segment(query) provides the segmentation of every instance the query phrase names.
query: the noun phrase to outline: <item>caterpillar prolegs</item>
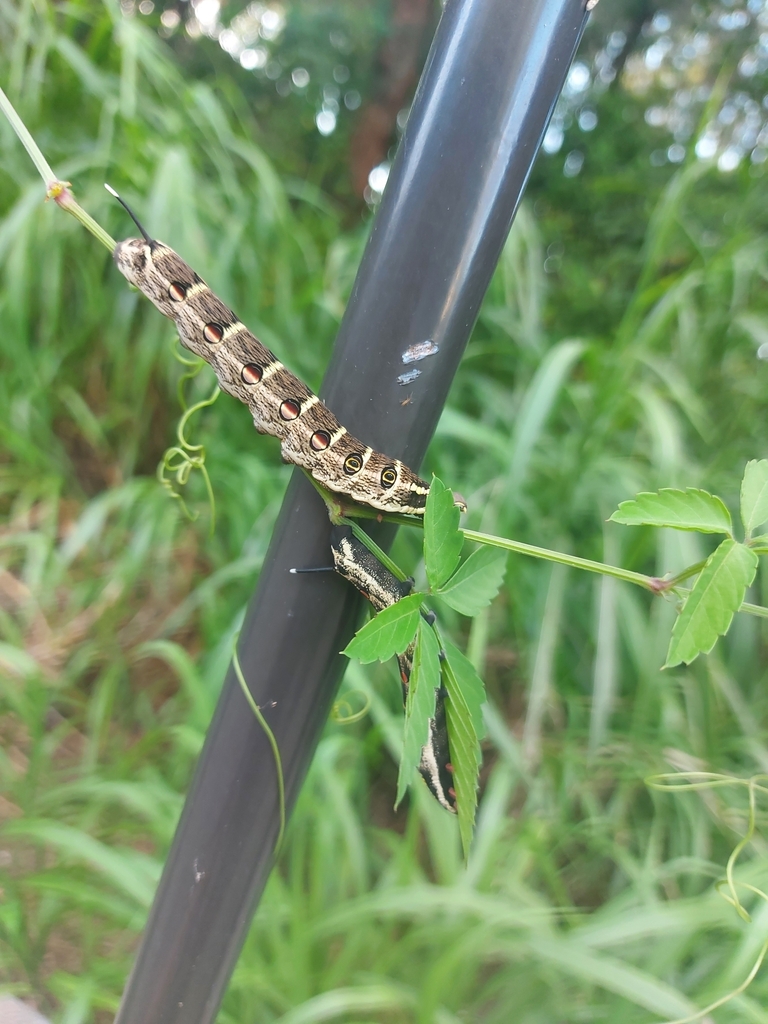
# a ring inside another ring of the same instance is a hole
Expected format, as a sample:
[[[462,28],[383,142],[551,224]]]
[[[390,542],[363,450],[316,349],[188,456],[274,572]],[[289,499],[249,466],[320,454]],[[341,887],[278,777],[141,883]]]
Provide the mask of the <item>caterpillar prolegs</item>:
[[[355,586],[370,602],[377,612],[393,604],[410,593],[412,582],[400,580],[355,537],[349,527],[336,526],[332,529],[331,544],[335,571]],[[445,692],[440,688],[436,692],[435,716],[429,722],[428,741],[422,749],[419,770],[429,789],[441,805],[452,812],[456,812],[456,800],[452,779],[445,706]],[[397,657],[405,701],[412,671],[414,643]]]
[[[304,468],[323,487],[360,505],[365,505],[382,512],[423,516],[429,485],[401,462],[375,451],[352,436],[321,400],[261,343],[179,255],[158,240],[128,239],[117,244],[113,257],[120,272],[150,299],[160,312],[174,321],[183,345],[212,365],[222,389],[249,406],[257,430],[280,438],[283,459]]]

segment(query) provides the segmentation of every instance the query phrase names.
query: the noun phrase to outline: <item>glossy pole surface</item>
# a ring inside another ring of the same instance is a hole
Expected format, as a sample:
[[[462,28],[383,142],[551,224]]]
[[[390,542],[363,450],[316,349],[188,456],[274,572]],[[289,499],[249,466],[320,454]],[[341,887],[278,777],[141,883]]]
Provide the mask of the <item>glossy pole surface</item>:
[[[433,433],[585,22],[582,0],[449,0],[444,10],[348,306],[323,391],[325,401],[354,435],[417,469]],[[248,708],[230,667],[117,1018],[120,1024],[208,1024],[214,1019],[270,868],[279,825],[277,779],[271,747]],[[331,575],[290,575],[291,566],[329,565],[329,524],[322,503],[302,474],[294,473],[241,634],[239,653],[243,672],[276,737],[281,754],[289,809],[293,805],[325,722],[346,661],[338,654],[354,631],[361,606],[357,595],[344,581]],[[433,354],[412,364],[403,361],[408,349],[427,341]],[[397,379],[414,368],[422,372],[406,387]]]

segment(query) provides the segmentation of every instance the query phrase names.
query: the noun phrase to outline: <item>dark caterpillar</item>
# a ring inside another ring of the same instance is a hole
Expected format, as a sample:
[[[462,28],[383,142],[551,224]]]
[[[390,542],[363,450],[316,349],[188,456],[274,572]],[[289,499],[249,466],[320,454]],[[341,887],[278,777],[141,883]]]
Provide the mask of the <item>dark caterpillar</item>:
[[[175,321],[182,344],[212,365],[222,389],[248,405],[257,430],[280,438],[283,459],[308,471],[320,485],[339,495],[382,512],[423,516],[430,486],[400,461],[389,458],[354,438],[312,391],[292,373],[237,318],[183,259],[161,242],[143,239],[128,239],[117,244],[114,254],[115,264],[128,281],[142,291],[163,314]]]
[[[355,586],[370,602],[377,612],[393,604],[410,593],[412,582],[398,580],[353,534],[349,527],[338,526],[332,529],[331,544],[335,571]],[[435,715],[430,721],[428,742],[422,749],[419,770],[429,789],[443,807],[456,813],[456,800],[451,773],[450,754],[446,720],[444,690],[437,689]],[[399,666],[405,701],[412,669],[414,644],[397,658]]]

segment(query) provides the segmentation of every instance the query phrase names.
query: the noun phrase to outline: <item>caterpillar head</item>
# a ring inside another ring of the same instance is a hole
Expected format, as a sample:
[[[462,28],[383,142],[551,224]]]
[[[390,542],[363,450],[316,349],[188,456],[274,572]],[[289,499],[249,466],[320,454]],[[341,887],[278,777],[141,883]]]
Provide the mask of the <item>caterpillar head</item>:
[[[198,275],[170,248],[160,241],[131,238],[118,243],[113,254],[116,266],[126,279],[140,290],[166,316],[176,320],[180,303],[193,285],[202,283]]]
[[[116,266],[126,279],[154,300],[154,296],[149,294],[148,287],[152,282],[152,257],[151,253],[152,243],[142,239],[130,238],[117,243],[113,256]]]

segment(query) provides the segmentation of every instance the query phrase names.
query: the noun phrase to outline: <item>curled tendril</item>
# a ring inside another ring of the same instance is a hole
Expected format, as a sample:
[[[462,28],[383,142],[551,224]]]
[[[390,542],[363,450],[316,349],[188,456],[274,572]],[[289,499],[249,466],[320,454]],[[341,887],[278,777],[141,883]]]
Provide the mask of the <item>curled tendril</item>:
[[[209,475],[205,464],[206,454],[204,445],[191,443],[185,436],[185,430],[191,416],[200,410],[213,404],[221,393],[217,384],[209,397],[188,407],[183,386],[198,374],[205,364],[202,360],[188,358],[174,348],[175,359],[190,369],[180,377],[177,389],[178,399],[183,412],[177,426],[177,444],[166,449],[158,466],[157,473],[158,480],[172,498],[179,501],[186,517],[191,521],[198,519],[198,513],[190,510],[180,492],[186,485],[192,472],[197,469],[201,472],[204,480],[211,513],[210,533],[213,534],[215,527],[215,499]]]
[[[655,775],[646,779],[646,786],[662,792],[673,792],[683,790],[699,791],[732,786],[746,787],[748,792],[748,816],[746,833],[734,848],[727,862],[725,878],[716,883],[715,889],[736,911],[743,921],[751,922],[751,917],[740,901],[737,890],[741,888],[768,902],[768,893],[748,883],[737,881],[734,877],[735,866],[740,855],[752,840],[756,831],[757,799],[758,794],[768,794],[768,775],[758,774],[744,780],[715,773],[693,771]],[[768,952],[768,941],[766,939],[753,966],[744,981],[738,987],[704,1008],[689,1016],[664,1023],[669,1024],[690,1024],[706,1016],[745,991],[754,979]]]
[[[363,707],[357,711],[353,711],[351,703],[346,699],[342,698],[334,702],[331,713],[331,720],[338,724],[345,725],[351,725],[363,719],[369,712],[371,705],[371,700],[369,696],[361,691],[351,691],[350,697],[353,694],[362,694],[364,700]]]
[[[239,638],[239,631],[234,639],[232,661],[236,676],[244,696],[250,708],[264,732],[270,745],[275,763],[277,778],[279,814],[279,830],[275,844],[273,856],[277,858],[281,848],[284,836],[286,823],[286,809],[284,779],[281,759],[276,738],[265,718],[260,707],[256,703],[246,682],[239,660],[237,645]]]

